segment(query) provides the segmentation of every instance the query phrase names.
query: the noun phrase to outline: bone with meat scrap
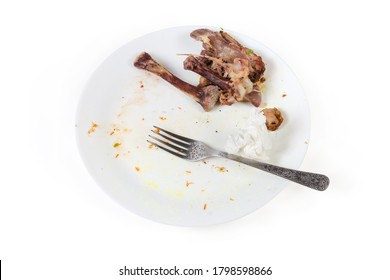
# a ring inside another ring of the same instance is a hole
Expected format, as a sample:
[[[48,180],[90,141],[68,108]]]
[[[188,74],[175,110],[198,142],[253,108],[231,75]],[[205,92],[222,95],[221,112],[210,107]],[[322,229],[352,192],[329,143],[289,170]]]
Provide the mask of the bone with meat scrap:
[[[247,48],[243,46],[231,36],[227,33],[222,31],[217,32],[207,29],[198,29],[191,32],[190,36],[196,40],[201,41],[204,49],[211,56],[215,57],[220,58],[224,61],[229,63],[233,63],[236,58],[244,59],[249,60],[250,68],[249,78],[254,82],[259,81],[265,70],[265,65],[260,56],[256,55],[252,50]]]
[[[202,76],[205,79],[201,79],[198,86],[202,87],[206,84],[214,84],[223,90],[219,100],[221,104],[227,105],[231,105],[235,103],[234,93],[236,90],[230,83],[229,79],[223,77],[216,71],[210,68],[203,60],[208,58],[201,56],[198,57],[204,59],[199,59],[193,55],[189,55],[186,59],[183,64],[185,70],[190,70]],[[251,103],[256,107],[259,107],[261,103],[261,96],[260,92],[256,90],[252,90],[244,95],[243,99]]]
[[[260,80],[265,70],[265,65],[260,56],[256,55],[253,51],[241,45],[240,43],[227,33],[222,31],[216,32],[206,29],[196,29],[189,35],[195,39],[202,42],[203,49],[199,57],[189,56],[184,63],[184,68],[195,72],[202,76],[212,84],[219,86],[224,91],[220,96],[220,104],[230,105],[236,102],[245,100],[250,102],[256,107],[260,106],[261,101],[260,86]]]
[[[217,85],[219,87],[224,91],[228,91],[232,90],[232,88],[229,82],[229,79],[221,77],[218,73],[214,71],[203,62],[195,57],[191,55],[189,55],[185,60],[183,63],[184,67],[184,69],[193,71],[194,72],[200,75],[205,78],[213,84]]]

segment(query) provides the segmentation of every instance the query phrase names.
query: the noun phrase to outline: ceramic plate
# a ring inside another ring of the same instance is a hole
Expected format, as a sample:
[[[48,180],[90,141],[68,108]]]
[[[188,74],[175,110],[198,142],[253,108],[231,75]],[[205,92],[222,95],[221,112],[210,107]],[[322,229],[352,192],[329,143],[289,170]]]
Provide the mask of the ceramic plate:
[[[224,149],[228,135],[237,132],[237,127],[245,121],[252,107],[249,103],[241,103],[230,106],[217,106],[210,112],[206,112],[193,100],[157,76],[135,68],[132,61],[142,52],[146,51],[177,76],[193,84],[197,84],[199,77],[194,73],[184,70],[182,64],[185,57],[176,54],[199,53],[202,45],[188,35],[198,26],[186,26],[161,30],[133,40],[116,51],[101,64],[91,77],[79,102],[76,124],[76,130],[80,153],[88,170],[101,188],[112,198],[128,210],[151,220],[172,225],[193,226],[210,225],[230,221],[246,215],[261,207],[286,187],[288,181],[247,166],[220,158],[213,158],[198,162],[186,162],[150,145],[146,141],[154,124],[188,137],[203,141],[216,148]],[[280,108],[286,120],[276,133],[273,149],[269,154],[269,162],[286,167],[298,169],[306,153],[309,134],[309,109],[304,93],[296,77],[291,70],[275,53],[259,42],[233,31],[227,31],[245,46],[262,56],[266,64],[266,80],[263,92],[263,106]]]

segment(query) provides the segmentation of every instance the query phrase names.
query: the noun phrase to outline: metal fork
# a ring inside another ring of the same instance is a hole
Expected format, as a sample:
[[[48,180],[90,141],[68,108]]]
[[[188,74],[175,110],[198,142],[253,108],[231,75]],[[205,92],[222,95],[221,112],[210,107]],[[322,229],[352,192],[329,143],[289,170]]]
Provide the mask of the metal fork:
[[[265,171],[315,190],[322,191],[326,190],[329,185],[329,178],[325,175],[300,171],[273,165],[257,161],[221,151],[212,148],[200,141],[194,140],[171,132],[156,126],[152,126],[156,129],[151,131],[155,134],[167,140],[167,142],[152,135],[148,135],[158,143],[148,140],[148,142],[178,157],[191,161],[198,161],[206,158],[215,156],[227,158],[253,167]]]

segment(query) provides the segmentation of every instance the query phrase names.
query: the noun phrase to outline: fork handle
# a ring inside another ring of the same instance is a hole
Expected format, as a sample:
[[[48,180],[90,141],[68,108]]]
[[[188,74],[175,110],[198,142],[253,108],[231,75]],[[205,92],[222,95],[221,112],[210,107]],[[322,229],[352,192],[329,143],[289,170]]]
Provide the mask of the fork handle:
[[[222,152],[218,155],[250,166],[265,171],[294,182],[313,189],[315,190],[322,191],[326,190],[329,185],[330,181],[328,177],[324,175],[296,170],[282,167],[249,159],[239,156]]]

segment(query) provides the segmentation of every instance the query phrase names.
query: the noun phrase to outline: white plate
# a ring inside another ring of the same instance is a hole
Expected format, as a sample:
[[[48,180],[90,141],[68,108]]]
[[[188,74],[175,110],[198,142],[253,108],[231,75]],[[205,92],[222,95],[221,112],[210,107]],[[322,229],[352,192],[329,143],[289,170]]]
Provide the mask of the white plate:
[[[154,75],[135,68],[133,62],[137,55],[143,51],[147,51],[159,62],[181,78],[193,84],[197,84],[199,76],[182,68],[183,57],[176,54],[200,53],[201,43],[190,38],[189,33],[200,26],[186,26],[166,29],[149,34],[130,42],[116,51],[101,64],[90,79],[80,100],[77,116],[76,130],[80,153],[90,173],[103,190],[121,205],[135,213],[149,219],[163,223],[186,226],[196,226],[216,224],[233,220],[248,214],[259,208],[269,201],[286,186],[288,182],[270,174],[220,158],[212,158],[204,162],[189,162],[172,156],[164,151],[149,147],[147,140],[149,132],[153,125],[157,125],[185,136],[204,141],[214,147],[223,149],[228,135],[236,131],[236,125],[244,120],[253,106],[242,103],[229,106],[219,106],[207,114],[198,104],[166,82]],[[241,43],[261,55],[266,64],[266,79],[263,100],[269,108],[275,106],[283,110],[285,121],[278,131],[273,149],[270,154],[270,162],[290,168],[299,168],[306,152],[309,135],[309,111],[306,99],[298,80],[289,67],[274,53],[262,44],[243,35],[228,31]],[[89,130],[93,122],[98,125],[93,132]],[[116,142],[121,144],[114,148]]]

